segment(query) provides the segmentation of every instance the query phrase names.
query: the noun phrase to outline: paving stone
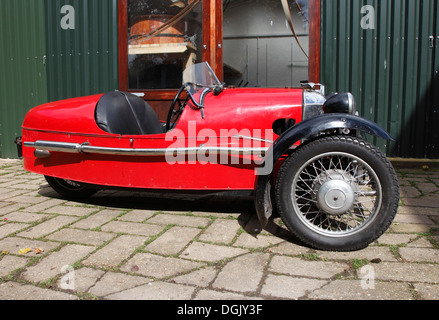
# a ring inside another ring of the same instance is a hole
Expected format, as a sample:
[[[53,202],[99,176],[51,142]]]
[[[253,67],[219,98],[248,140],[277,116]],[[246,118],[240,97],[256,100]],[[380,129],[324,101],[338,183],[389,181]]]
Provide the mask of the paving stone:
[[[219,261],[223,259],[230,258],[243,254],[248,252],[248,250],[239,248],[234,248],[226,246],[215,245],[197,242],[194,242],[185,249],[180,256],[183,258],[196,260],[214,262]]]
[[[148,283],[152,281],[151,279],[139,276],[127,275],[127,274],[112,272],[107,272],[104,276],[99,279],[88,291],[88,292],[97,296],[102,297],[129,289]]]
[[[385,244],[392,245],[405,244],[409,243],[411,240],[417,237],[416,235],[406,234],[397,234],[385,233],[376,241],[380,244]]]
[[[257,253],[247,254],[236,258],[225,265],[220,272],[212,285],[213,288],[219,288],[232,291],[245,292],[252,292],[256,291],[262,278],[266,266],[268,262],[269,254]]]
[[[43,220],[48,217],[50,215],[32,213],[22,212],[14,212],[9,214],[2,216],[2,219],[7,219],[7,221],[11,221],[29,223],[37,222]]]
[[[196,288],[195,287],[178,284],[174,284],[163,282],[156,281],[158,282],[151,282],[147,284],[106,296],[106,299],[113,300],[189,300]]]
[[[89,268],[81,268],[76,270],[70,271],[69,276],[69,282],[66,287],[65,283],[66,281],[62,278],[57,281],[56,286],[61,289],[74,291],[79,292],[87,292],[89,288],[93,286],[98,280],[100,278],[105,274],[105,271]]]
[[[64,200],[55,199],[51,199],[28,207],[24,209],[23,210],[23,211],[30,212],[34,213],[43,211],[47,209],[61,204],[65,202]]]
[[[428,232],[433,228],[435,228],[435,225],[412,224],[408,223],[392,223],[391,227],[390,227],[393,232],[398,233],[424,233]]]
[[[120,217],[119,219],[124,221],[139,222],[143,222],[153,216],[156,212],[157,211],[151,210],[133,210]]]
[[[436,194],[433,197],[429,198],[430,197],[414,198],[405,198],[403,203],[407,206],[426,207],[435,208],[439,208],[439,200]]]
[[[23,284],[12,282],[0,283],[0,300],[76,300],[78,296],[70,294],[52,290],[40,288],[32,285]]]
[[[30,196],[24,195],[20,195],[22,196],[17,196],[9,199],[8,201],[12,202],[30,204],[35,204],[40,203],[46,201],[46,198],[42,197]]]
[[[175,258],[158,256],[148,253],[137,253],[123,266],[121,267],[121,271],[128,272],[133,272],[142,275],[157,278],[164,278],[176,275],[181,272],[186,272],[203,266],[204,264],[196,262]]]
[[[242,214],[240,213],[230,212],[224,213],[226,212],[215,212],[197,211],[192,211],[192,214],[195,216],[210,217],[214,217],[224,219],[233,219],[237,220]]]
[[[106,223],[120,215],[123,211],[113,210],[102,210],[84,219],[83,219],[72,225],[72,227],[86,229],[94,229],[100,227]]]
[[[44,250],[44,254],[54,249],[60,245],[57,243],[46,241],[42,241],[33,239],[29,239],[18,237],[8,237],[0,241],[0,251],[7,251],[11,254],[15,254],[18,255],[18,250],[25,248],[29,248],[33,249],[36,248],[40,248]],[[37,256],[33,250],[26,254],[26,257],[33,257]]]
[[[400,188],[401,197],[408,197],[406,198],[413,197],[417,197],[421,195],[421,194],[418,189],[412,186],[407,186],[401,185]]]
[[[421,300],[439,300],[439,285],[428,284],[422,283],[414,283],[413,285],[414,289]]]
[[[4,200],[11,201],[12,203],[11,199],[17,196],[21,195],[27,191],[21,190],[12,190],[9,192],[2,192],[0,195],[0,200]],[[17,201],[20,202],[21,204],[21,201]]]
[[[33,184],[30,182],[26,180],[21,183],[17,183],[17,184],[10,185],[10,187],[15,189],[30,190],[39,190],[40,188],[41,187],[37,184]]]
[[[174,226],[161,235],[155,240],[146,246],[146,250],[156,253],[166,255],[178,254],[182,250],[202,231],[199,229],[186,227]]]
[[[428,216],[422,215],[409,215],[397,214],[394,220],[394,222],[405,223],[416,224],[433,225],[434,223]]]
[[[37,238],[42,237],[72,223],[78,219],[77,217],[62,216],[58,216],[51,219],[41,223],[24,231],[19,233],[18,235],[23,237],[30,238]]]
[[[283,255],[299,255],[304,254],[310,252],[310,248],[303,246],[298,245],[290,242],[284,242],[276,246],[274,246],[270,248],[270,252]]]
[[[69,244],[59,250],[59,251],[52,253],[38,262],[37,264],[26,269],[21,276],[23,279],[34,282],[42,282],[47,280],[63,272],[63,267],[69,266],[73,265],[77,261],[82,259],[93,251],[95,247],[72,244]]]
[[[242,233],[233,245],[239,247],[253,248],[254,249],[259,248],[263,248],[278,244],[284,240],[278,237],[262,235],[260,234],[256,236],[246,233]]]
[[[62,199],[51,189],[40,175],[24,172],[21,159],[4,162],[0,159],[0,250],[11,252],[0,257],[0,276],[6,277],[16,270],[23,268],[15,277],[32,283],[21,284],[10,281],[0,284],[0,298],[20,300],[33,299],[57,299],[58,293],[64,298],[76,299],[81,292],[105,299],[200,299],[204,300],[311,299],[439,299],[439,276],[437,250],[430,240],[439,243],[439,172],[426,172],[412,170],[399,178],[402,183],[402,203],[391,229],[378,239],[376,243],[363,250],[348,253],[316,251],[295,241],[276,217],[261,233],[253,232],[260,227],[255,214],[240,212],[242,201],[234,198],[212,202],[212,211],[206,207],[206,201],[182,196],[174,196],[180,200],[169,205],[168,193],[146,199],[144,193],[110,191],[98,192],[96,205]],[[377,260],[358,270],[349,267],[353,259]],[[42,289],[36,285],[42,280],[55,279],[54,290]],[[23,256],[18,254],[19,248],[43,248],[45,253],[38,255],[31,251]],[[373,279],[364,278],[375,288],[361,288],[365,269]],[[77,270],[62,268],[75,262],[75,254],[82,263]],[[335,276],[348,268],[351,276],[344,279]],[[307,260],[303,258],[312,253],[318,255],[322,260]],[[390,246],[397,246],[400,258],[393,255]],[[431,238],[420,236],[418,232],[432,231]],[[83,254],[69,246],[85,247]],[[39,257],[29,268],[25,266],[34,257]],[[423,193],[412,187],[412,181]],[[436,179],[435,186],[430,179]],[[6,162],[7,168],[1,167]]]
[[[28,259],[22,258],[15,256],[10,255],[6,255],[2,257],[0,255],[0,278],[5,277],[13,271],[20,268],[24,267],[28,262]]]
[[[436,264],[418,263],[411,263],[389,262],[383,262],[381,263],[373,265],[375,276],[377,280],[392,281],[420,282],[431,283],[439,284],[439,269]]]
[[[261,291],[261,294],[266,296],[282,298],[290,299],[294,299],[296,300],[306,295],[310,292],[324,286],[327,282],[326,280],[312,279],[302,278],[298,278],[282,275],[277,275],[269,274],[266,279]]]
[[[127,235],[123,235],[118,237],[83,261],[82,262],[83,265],[88,266],[108,267],[110,268],[115,267],[121,263],[126,259],[139,247],[143,245],[146,239],[141,236]]]
[[[316,278],[329,279],[334,276],[341,273],[347,269],[349,269],[349,265],[342,263],[326,261],[309,261],[298,258],[283,256],[274,256],[270,263],[269,270],[271,272],[280,273],[297,276],[314,277]]]
[[[371,260],[375,259],[379,259],[382,261],[396,261],[396,259],[393,255],[388,247],[370,246],[366,248],[358,251],[348,252],[334,252],[316,251],[319,256],[324,259],[337,260],[343,260],[364,259]]]
[[[24,205],[20,203],[8,203],[8,205],[0,208],[0,215],[4,215],[13,212],[18,211],[25,208],[30,205],[24,204],[26,205]]]
[[[405,283],[385,282],[376,281],[372,283],[364,283],[360,280],[335,280],[327,285],[310,293],[308,297],[311,299],[338,300],[414,300],[409,284]]]
[[[86,216],[98,210],[96,208],[76,207],[75,206],[59,205],[60,206],[55,206],[45,210],[44,209],[44,213],[57,214],[65,215],[82,216]]]
[[[98,246],[114,238],[116,235],[104,232],[100,232],[87,230],[68,228],[65,228],[46,237],[46,239],[58,241],[63,242],[71,242]]]
[[[424,237],[420,237],[422,238],[417,239],[412,242],[407,244],[407,247],[414,248],[433,248],[433,244],[427,239]]]
[[[150,224],[138,223],[119,221],[112,221],[105,225],[100,230],[108,232],[121,233],[137,235],[148,236],[155,236],[163,230],[163,227],[161,226]]]
[[[148,223],[152,223],[164,225],[177,225],[193,227],[204,227],[208,225],[211,220],[208,218],[178,215],[164,214],[159,214],[147,220]]]
[[[216,219],[204,232],[199,238],[202,241],[227,244],[231,243],[234,239],[237,232],[241,227],[238,222],[239,221],[234,220],[220,219]]]
[[[206,287],[213,281],[216,276],[218,271],[213,267],[207,267],[179,276],[172,278],[172,282],[183,284],[194,285],[198,287]]]
[[[439,210],[436,208],[421,207],[405,206],[399,206],[398,210],[398,214],[403,214],[410,215],[408,214],[418,215],[437,216],[439,215]]]
[[[425,248],[420,248],[404,247],[399,249],[399,252],[402,258],[407,261],[414,262],[432,262],[439,263],[439,249]]]
[[[420,182],[416,183],[416,185],[424,194],[427,193],[433,193],[438,191],[439,189],[434,183],[428,182]]]
[[[195,298],[193,299],[196,300],[218,300],[216,301],[225,300],[257,300],[261,298],[257,298],[250,296],[246,296],[242,294],[235,293],[229,292],[221,292],[208,289],[202,289],[197,293]]]
[[[0,226],[0,239],[12,234],[13,234],[21,230],[29,227],[29,225],[28,224],[20,223],[7,223],[5,224]]]

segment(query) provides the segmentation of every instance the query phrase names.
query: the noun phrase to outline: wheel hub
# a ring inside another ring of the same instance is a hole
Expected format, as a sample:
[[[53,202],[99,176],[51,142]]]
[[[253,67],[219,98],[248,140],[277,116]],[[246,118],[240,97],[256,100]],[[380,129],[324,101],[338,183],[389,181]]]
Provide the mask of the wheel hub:
[[[318,207],[326,213],[330,215],[338,216],[344,214],[353,208],[355,200],[355,184],[348,183],[350,179],[346,179],[343,175],[335,171],[331,173],[327,173],[322,181],[316,184],[314,188]]]

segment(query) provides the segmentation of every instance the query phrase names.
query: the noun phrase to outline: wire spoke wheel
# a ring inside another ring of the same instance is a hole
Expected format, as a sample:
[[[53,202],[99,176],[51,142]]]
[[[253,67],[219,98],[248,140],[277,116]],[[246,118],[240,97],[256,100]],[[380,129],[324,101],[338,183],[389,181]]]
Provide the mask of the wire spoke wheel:
[[[377,148],[361,139],[347,136],[331,136],[317,139],[301,146],[288,157],[282,165],[277,176],[275,190],[276,202],[279,213],[288,229],[302,241],[311,246],[321,250],[351,251],[364,248],[384,233],[390,225],[397,211],[399,199],[399,188],[396,174],[390,162]]]
[[[327,153],[312,159],[299,169],[293,180],[291,198],[293,206],[304,223],[317,232],[329,236],[345,236],[359,231],[374,219],[381,205],[382,193],[380,181],[372,168],[366,163],[357,157],[347,153]]]

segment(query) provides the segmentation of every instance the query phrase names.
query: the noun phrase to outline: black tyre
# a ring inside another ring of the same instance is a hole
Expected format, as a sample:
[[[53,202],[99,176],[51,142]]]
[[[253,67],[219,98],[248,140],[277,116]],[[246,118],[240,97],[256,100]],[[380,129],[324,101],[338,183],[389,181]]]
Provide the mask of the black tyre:
[[[378,238],[387,230],[394,218],[397,211],[399,200],[399,188],[396,174],[390,162],[376,147],[358,138],[347,136],[331,136],[314,140],[298,148],[292,155],[287,158],[281,167],[277,178],[275,192],[276,200],[280,216],[291,232],[303,242],[317,249],[335,251],[352,251],[362,249]]]
[[[95,194],[98,190],[84,186],[77,182],[65,179],[56,178],[47,176],[44,177],[48,183],[57,193],[66,198],[71,199],[83,199],[88,198]]]

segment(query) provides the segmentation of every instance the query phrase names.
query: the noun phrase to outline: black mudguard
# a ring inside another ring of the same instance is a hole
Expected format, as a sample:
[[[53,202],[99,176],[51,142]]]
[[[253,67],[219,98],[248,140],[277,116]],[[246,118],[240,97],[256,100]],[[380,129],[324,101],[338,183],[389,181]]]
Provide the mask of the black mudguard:
[[[265,156],[263,164],[257,171],[254,194],[255,198],[255,206],[258,217],[262,227],[265,227],[274,210],[271,198],[271,187],[274,167],[281,157],[288,152],[291,147],[297,142],[303,139],[309,139],[319,135],[320,133],[337,129],[346,129],[358,131],[373,135],[390,141],[394,140],[385,130],[375,123],[364,118],[347,114],[325,114],[301,122],[284,132],[273,144]]]

